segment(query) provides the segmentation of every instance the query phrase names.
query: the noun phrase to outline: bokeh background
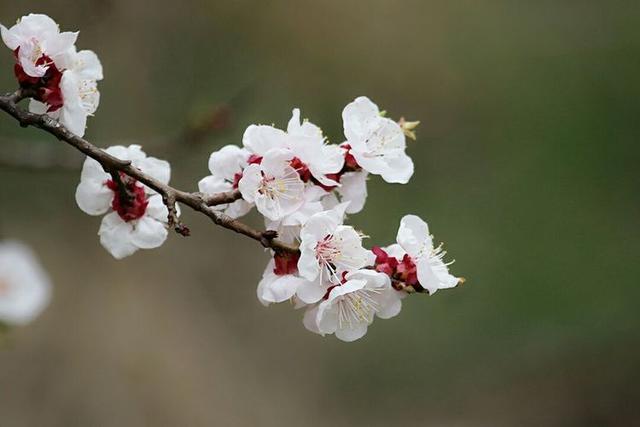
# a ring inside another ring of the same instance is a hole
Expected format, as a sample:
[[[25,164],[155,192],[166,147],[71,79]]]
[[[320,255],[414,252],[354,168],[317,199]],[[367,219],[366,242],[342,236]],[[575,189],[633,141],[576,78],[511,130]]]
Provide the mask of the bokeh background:
[[[148,153],[172,161],[174,185],[189,190],[206,174],[209,153],[227,143],[240,143],[244,128],[252,122],[285,126],[294,105],[322,128],[332,142],[341,142],[341,109],[354,98],[365,93],[396,118],[420,119],[419,140],[409,146],[417,171],[408,186],[389,185],[372,178],[367,209],[350,220],[373,237],[368,244],[391,243],[403,213],[422,215],[456,261],[452,271],[469,279],[462,289],[406,299],[400,317],[375,323],[363,340],[349,344],[311,334],[301,324],[302,313],[285,304],[264,309],[255,298],[255,288],[268,257],[257,244],[212,225],[189,210],[183,214],[194,235],[186,239],[173,234],[161,249],[141,252],[119,263],[100,247],[96,234],[100,219],[84,215],[73,202],[82,156],[39,131],[19,128],[8,116],[0,117],[0,216],[3,237],[19,238],[34,247],[55,282],[54,300],[34,324],[11,331],[0,348],[0,425],[5,426],[288,426],[436,426],[637,426],[640,371],[638,258],[639,228],[640,3],[636,1],[380,1],[248,1],[25,0],[0,2],[0,21],[8,25],[27,12],[49,13],[65,30],[81,29],[78,47],[96,50],[105,68],[100,109],[90,122],[87,137],[98,145],[141,142]],[[15,89],[9,50],[0,54],[0,90]],[[223,124],[201,135],[188,131],[214,117]],[[246,220],[259,226],[256,215]]]

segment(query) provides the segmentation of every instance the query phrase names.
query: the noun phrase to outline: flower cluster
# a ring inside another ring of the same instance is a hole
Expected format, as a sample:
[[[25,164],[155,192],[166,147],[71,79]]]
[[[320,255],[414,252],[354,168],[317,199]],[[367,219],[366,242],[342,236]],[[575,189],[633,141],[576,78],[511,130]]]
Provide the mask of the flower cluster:
[[[328,143],[320,128],[309,121],[300,119],[300,110],[294,109],[286,130],[264,125],[251,125],[245,131],[241,147],[233,145],[226,146],[211,155],[209,161],[210,174],[199,182],[199,191],[210,194],[238,189],[243,199],[217,207],[232,217],[241,217],[254,207],[264,216],[266,229],[277,231],[280,238],[286,242],[299,243],[299,255],[274,250],[257,289],[258,299],[265,305],[291,300],[299,307],[307,306],[303,324],[310,330],[323,335],[334,334],[341,340],[351,341],[362,337],[375,317],[389,318],[399,314],[402,298],[410,292],[429,292],[457,285],[461,280],[450,275],[440,247],[434,248],[426,223],[411,214],[402,219],[397,243],[384,249],[377,247],[370,250],[362,246],[363,235],[351,226],[344,224],[345,215],[362,211],[366,200],[368,175],[378,175],[388,183],[407,183],[413,174],[413,162],[406,153],[406,136],[415,137],[413,131],[417,122],[392,121],[367,97],[359,97],[345,107],[342,113],[345,142],[338,145]]]
[[[76,194],[76,201],[81,210],[91,215],[104,215],[98,234],[102,245],[118,260],[139,250],[159,247],[167,239],[169,222],[179,231],[177,200],[211,217],[217,223],[255,238],[271,249],[269,261],[257,288],[257,298],[265,305],[291,300],[297,308],[305,307],[303,322],[308,330],[322,335],[333,334],[340,340],[353,341],[362,337],[375,318],[389,319],[400,312],[403,298],[412,293],[434,294],[437,290],[455,287],[464,280],[450,274],[441,245],[435,247],[426,222],[412,214],[402,218],[395,243],[385,247],[366,248],[363,244],[364,234],[345,222],[346,216],[363,210],[367,196],[367,182],[370,175],[377,175],[389,183],[407,184],[414,172],[413,162],[406,152],[407,138],[416,139],[415,129],[419,122],[393,121],[368,98],[362,96],[347,105],[342,112],[344,136],[339,144],[331,144],[317,125],[301,118],[300,110],[295,108],[285,130],[267,125],[249,125],[242,138],[242,146],[228,145],[211,154],[208,163],[210,174],[198,182],[199,193],[186,193],[169,187],[170,167],[168,162],[147,156],[138,145],[108,147],[102,154],[95,146],[84,164]],[[96,82],[102,78],[101,65],[93,51],[75,51],[76,33],[62,32],[48,16],[31,14],[9,29],[0,25],[3,41],[14,53],[16,61],[14,70],[20,84],[31,99],[30,111],[52,116],[78,135],[84,134],[87,116],[95,112],[99,99]],[[267,232],[258,232],[235,220],[255,208],[262,215]],[[0,316],[3,284],[0,276]]]
[[[48,115],[58,120],[74,133],[80,136],[84,135],[88,115],[93,115],[99,104],[100,98],[96,83],[103,78],[102,66],[96,54],[89,50],[77,51],[75,45],[78,32],[61,32],[58,26],[50,17],[40,14],[30,14],[19,19],[15,25],[8,29],[0,23],[0,31],[4,44],[14,52],[15,60],[14,73],[21,87],[32,91],[33,95],[29,108],[31,112]]]
[[[31,321],[42,312],[50,300],[51,288],[50,280],[33,253],[26,245],[15,241],[0,242],[0,322],[9,325],[22,325]]]

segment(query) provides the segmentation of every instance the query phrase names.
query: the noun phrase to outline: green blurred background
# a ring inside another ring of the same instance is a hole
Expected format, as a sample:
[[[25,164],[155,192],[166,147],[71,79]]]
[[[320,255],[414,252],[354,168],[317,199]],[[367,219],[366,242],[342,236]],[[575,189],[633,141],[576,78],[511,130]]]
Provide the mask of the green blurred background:
[[[86,136],[98,145],[140,142],[149,154],[171,160],[174,185],[191,190],[207,172],[207,155],[224,144],[240,143],[244,127],[253,122],[285,126],[294,105],[323,129],[332,142],[341,142],[341,109],[357,95],[367,95],[394,116],[422,121],[417,142],[409,145],[417,170],[409,185],[389,185],[372,178],[366,210],[350,221],[371,236],[369,245],[391,243],[403,213],[416,213],[428,220],[437,239],[444,241],[454,263],[453,272],[469,279],[462,289],[406,299],[400,317],[375,323],[363,340],[349,344],[307,333],[301,323],[302,313],[285,304],[264,309],[255,298],[255,288],[268,257],[257,244],[214,226],[190,210],[183,215],[194,235],[186,240],[173,234],[161,249],[141,252],[119,263],[100,247],[96,234],[101,220],[82,214],[73,201],[82,158],[69,147],[36,130],[19,128],[8,116],[0,117],[0,216],[4,236],[23,239],[37,251],[56,284],[53,303],[33,325],[11,331],[0,351],[0,426],[138,426],[142,425],[333,426],[594,426],[639,424],[640,341],[638,311],[639,176],[640,4],[636,1],[266,1],[2,0],[0,22],[10,24],[26,12],[47,12],[66,30],[81,29],[78,47],[96,50],[103,63],[102,102]],[[230,125],[199,140],[180,138],[187,126],[210,115],[222,105],[231,109]],[[0,54],[0,91],[15,89],[10,51]],[[257,215],[246,220],[259,226]]]

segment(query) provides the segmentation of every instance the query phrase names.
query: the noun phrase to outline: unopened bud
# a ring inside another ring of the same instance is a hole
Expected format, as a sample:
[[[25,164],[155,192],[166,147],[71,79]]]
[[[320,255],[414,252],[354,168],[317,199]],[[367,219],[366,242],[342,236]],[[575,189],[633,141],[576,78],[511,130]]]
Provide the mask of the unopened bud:
[[[415,131],[416,127],[420,124],[420,121],[407,121],[402,117],[401,117],[398,123],[402,129],[404,134],[409,138],[415,141],[416,139],[416,135]]]

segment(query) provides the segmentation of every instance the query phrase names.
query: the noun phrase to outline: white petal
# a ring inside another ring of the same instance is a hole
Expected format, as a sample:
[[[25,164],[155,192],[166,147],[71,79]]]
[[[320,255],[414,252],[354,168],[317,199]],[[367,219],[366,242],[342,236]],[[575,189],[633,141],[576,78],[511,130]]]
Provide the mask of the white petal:
[[[341,200],[350,202],[346,209],[346,213],[353,214],[360,212],[363,208],[365,204],[367,196],[367,186],[368,172],[364,171],[345,173],[342,177],[341,182],[342,186],[336,189],[343,199]]]
[[[398,244],[393,244],[386,247],[382,248],[388,255],[395,258],[400,261],[404,256],[407,252]]]
[[[319,304],[318,309],[316,316],[316,322],[318,329],[321,334],[333,334],[339,328],[338,316],[339,318],[337,305],[333,305],[327,301],[324,301]]]
[[[343,168],[345,159],[345,150],[337,145],[330,144],[328,145],[324,145],[322,148],[321,158],[316,160],[322,160],[322,166],[318,168],[322,172],[326,174],[333,173],[337,173]]]
[[[354,323],[350,325],[343,325],[343,327],[336,330],[334,335],[339,339],[345,342],[352,342],[363,337],[366,333],[369,325],[365,322],[360,322],[358,323]]]
[[[19,27],[24,34],[53,36],[59,32],[59,28],[55,21],[47,15],[30,13],[26,16],[23,16],[15,27]]]
[[[214,175],[210,175],[202,179],[198,182],[198,187],[200,192],[212,195],[218,193],[222,192],[226,192],[232,190],[232,184],[220,177]]]
[[[251,164],[243,171],[243,175],[238,184],[238,188],[242,195],[243,199],[252,204],[254,201],[262,180],[262,173],[259,165],[255,164]]]
[[[133,144],[126,147],[121,145],[117,145],[108,147],[105,151],[109,154],[122,160],[127,160],[136,161],[143,160],[146,156],[146,152],[142,151],[141,146],[136,144]]]
[[[458,285],[459,279],[450,274],[446,265],[438,257],[423,256],[417,263],[417,275],[420,285],[428,291],[430,295],[434,294],[438,289],[446,289],[454,287]]]
[[[145,214],[152,218],[165,224],[168,222],[168,209],[164,203],[161,195],[157,194],[148,197],[148,203],[147,208]],[[178,208],[178,205],[175,206]]]
[[[131,242],[140,248],[145,249],[149,249],[156,248],[162,245],[168,236],[168,232],[165,224],[150,217],[150,216],[145,215],[133,222],[132,220],[134,228],[131,237]]]
[[[368,282],[364,279],[352,278],[340,286],[337,286],[332,289],[326,301],[329,304],[333,304],[334,300],[335,300],[344,295],[358,291],[366,287]]]
[[[387,157],[387,168],[380,173],[381,177],[388,183],[395,183],[406,184],[412,176],[414,171],[414,164],[410,157],[403,152],[396,155]]]
[[[82,180],[76,190],[75,196],[77,204],[81,210],[90,215],[100,215],[106,213],[110,207],[113,200],[114,194],[105,184],[92,180]]]
[[[129,223],[123,221],[116,212],[112,212],[103,218],[100,229],[98,233],[100,237],[100,241],[104,248],[108,250],[116,259],[121,259],[132,254],[138,250],[138,247],[131,242],[131,235],[133,231],[133,226]]]
[[[424,257],[417,261],[417,277],[419,282],[421,286],[427,290],[430,295],[434,294],[439,288],[439,281],[438,277],[435,272],[431,267],[428,257]]]
[[[309,281],[314,282],[320,272],[320,267],[315,255],[315,247],[318,241],[307,238],[306,241],[304,237],[300,244],[301,255],[298,261],[297,267],[300,275]]]
[[[256,155],[263,156],[271,149],[276,148],[286,148],[287,144],[287,134],[283,131],[270,126],[260,125],[250,125],[245,131],[243,138],[243,146],[248,150]]]
[[[360,138],[365,135],[368,130],[368,124],[371,120],[375,120],[380,116],[379,107],[366,97],[362,96],[357,98],[345,107],[342,113],[343,122],[345,137],[349,140],[355,140]]]
[[[323,140],[322,130],[314,124],[306,120],[301,121],[300,116],[300,110],[296,108],[292,110],[292,116],[288,123],[287,129],[287,133],[295,137],[307,137],[316,139]]]
[[[95,160],[89,157],[87,157],[84,162],[81,173],[81,181],[91,181],[102,184],[106,183],[107,181],[111,179],[110,175],[104,171],[103,167]]]
[[[261,163],[261,170],[267,175],[276,177],[284,175],[288,172],[292,175],[298,175],[289,165],[290,160],[295,156],[292,151],[288,149],[277,148],[268,151],[265,155]]]
[[[84,136],[86,128],[87,114],[81,107],[70,105],[68,107],[66,103],[60,110],[59,122],[63,125],[70,131],[80,137]]]
[[[134,160],[134,165],[138,168],[143,172],[151,176],[166,185],[170,180],[171,170],[170,165],[167,161],[158,159],[153,157],[148,157],[143,159],[138,160]]]
[[[333,233],[337,226],[342,223],[343,219],[340,211],[344,212],[343,205],[337,205],[334,209],[318,213],[311,216],[302,227],[301,234],[302,241],[313,241],[316,243],[328,235]]]
[[[432,239],[429,233],[428,224],[416,215],[407,215],[402,218],[400,226],[398,231],[396,240],[409,255],[414,258],[418,258],[425,254],[429,253],[433,247]]]
[[[270,303],[279,303],[290,299],[295,293],[299,284],[305,280],[296,277],[293,275],[278,276],[274,274],[269,274],[262,279],[263,282],[261,299]]]
[[[374,270],[368,269],[361,269],[354,271],[350,272],[344,277],[349,281],[358,280],[366,282],[365,287],[373,289],[385,289],[390,288],[390,279],[386,274],[378,272]],[[359,289],[358,287],[345,288],[345,292],[348,292]]]
[[[56,62],[57,57],[64,54],[68,51],[73,48],[78,36],[78,32],[61,32],[56,36],[48,39],[46,45],[46,54],[50,57]]]
[[[394,317],[400,313],[402,306],[402,300],[401,302],[402,293],[394,289],[389,286],[383,293],[378,300],[378,302],[380,305],[376,313],[377,316],[382,319],[388,319]]]
[[[216,176],[227,180],[233,182],[236,173],[241,172],[246,166],[249,155],[248,151],[235,145],[227,145],[217,151],[212,153],[209,159],[208,165],[212,174]]]
[[[83,79],[94,80],[103,80],[103,70],[102,65],[96,54],[90,50],[83,50],[78,52],[75,59],[79,62],[78,65],[78,71]]]
[[[228,205],[224,212],[227,215],[233,218],[239,218],[245,215],[252,209],[253,205],[249,203],[244,200],[236,200],[236,201]]]
[[[317,319],[318,305],[314,306],[310,306],[305,312],[303,319],[303,323],[306,329],[317,334],[322,334],[319,329],[317,323]]]
[[[6,46],[12,51],[18,48],[20,44],[21,40],[14,32],[8,29],[0,23],[0,31],[2,39]]]
[[[342,225],[337,227],[333,233],[334,240],[338,241],[341,254],[340,257],[334,260],[338,271],[347,271],[360,269],[366,266],[370,257],[370,251],[367,251],[362,245],[362,238],[358,232],[351,226],[344,226]]]
[[[311,282],[306,280],[302,280],[302,282],[298,283],[296,294],[300,300],[301,300],[305,303],[310,304],[320,301],[325,294],[329,286],[328,284],[321,285],[317,281]]]

